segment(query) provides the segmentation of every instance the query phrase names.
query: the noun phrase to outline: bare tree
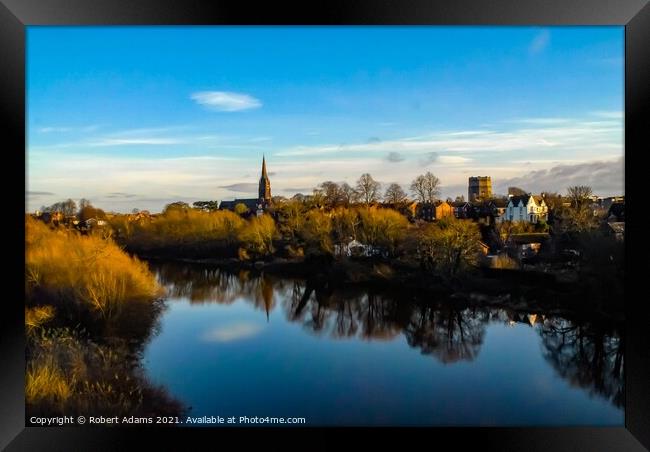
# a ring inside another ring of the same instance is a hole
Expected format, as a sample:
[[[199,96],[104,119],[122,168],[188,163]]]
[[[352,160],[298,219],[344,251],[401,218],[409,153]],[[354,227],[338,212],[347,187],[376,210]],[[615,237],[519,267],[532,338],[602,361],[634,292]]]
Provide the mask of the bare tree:
[[[420,175],[413,180],[410,186],[411,190],[421,203],[433,203],[439,193],[440,180],[430,172],[425,173],[427,174]]]
[[[331,207],[335,207],[344,200],[341,192],[341,187],[337,183],[330,181],[326,181],[320,184],[319,189],[323,194],[325,204]]]
[[[357,198],[358,198],[358,194],[355,189],[345,182],[340,185],[340,192],[342,201],[346,206],[356,202]]]
[[[85,198],[81,198],[78,205],[79,209],[79,211],[81,211],[86,207],[90,207],[91,205],[91,201]]]
[[[567,188],[568,197],[570,198],[573,206],[577,208],[583,204],[593,193],[591,186],[572,186]]]
[[[391,183],[386,190],[384,197],[384,201],[388,203],[395,204],[401,204],[407,200],[407,195],[399,184],[395,183]]]
[[[70,216],[74,215],[77,209],[77,205],[76,204],[72,199],[69,199],[63,203],[63,211],[64,215],[69,216]]]
[[[361,201],[367,206],[379,199],[379,192],[381,184],[373,179],[371,175],[367,173],[365,173],[358,179],[356,189],[359,195]]]

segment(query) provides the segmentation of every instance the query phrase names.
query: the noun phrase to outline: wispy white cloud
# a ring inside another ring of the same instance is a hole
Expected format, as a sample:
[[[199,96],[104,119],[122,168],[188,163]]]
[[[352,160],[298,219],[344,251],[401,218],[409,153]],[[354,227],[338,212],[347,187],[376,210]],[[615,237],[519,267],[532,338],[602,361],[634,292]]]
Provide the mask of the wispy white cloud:
[[[245,193],[253,193],[257,192],[259,185],[255,183],[237,183],[228,185],[218,187],[223,188],[234,192]]]
[[[386,160],[392,163],[396,163],[401,162],[405,160],[404,156],[398,152],[396,152],[392,151],[391,153],[390,151],[386,157]]]
[[[624,194],[624,161],[622,156],[616,159],[593,161],[575,164],[561,164],[546,169],[534,170],[520,176],[499,181],[495,186],[497,192],[505,193],[508,186],[518,186],[533,192],[550,191],[566,192],[567,187],[577,185],[590,185],[596,194],[617,195]]]
[[[268,170],[279,175],[272,179],[273,194],[290,196],[297,191],[307,193],[324,180],[345,181],[353,186],[361,173],[369,172],[378,181],[394,181],[407,186],[413,178],[425,171],[432,171],[442,180],[442,196],[455,196],[466,191],[467,176],[490,174],[495,186],[500,182],[523,177],[533,171],[543,171],[560,166],[584,164],[615,159],[623,155],[623,123],[610,112],[604,115],[592,112],[582,117],[551,124],[520,120],[492,124],[489,129],[445,130],[397,139],[368,140],[366,135],[356,143],[305,145],[289,148],[276,147],[266,151]],[[130,211],[134,207],[158,211],[167,203],[181,199],[190,202],[207,199],[228,200],[246,193],[255,194],[259,177],[259,168],[262,152],[239,152],[225,154],[220,142],[198,141],[197,137],[204,134],[171,137],[170,132],[148,130],[127,134],[103,136],[96,139],[129,140],[160,139],[193,140],[198,154],[151,158],[113,153],[107,155],[87,152],[82,146],[75,152],[42,152],[30,147],[28,151],[29,189],[51,191],[63,199],[87,197],[106,210]],[[557,185],[543,187],[547,190],[563,191],[565,180],[557,177]],[[613,184],[596,184],[593,179],[586,179],[597,192]],[[105,196],[117,192],[139,194],[130,198]],[[398,175],[393,164],[386,163],[392,152],[392,159],[400,161]],[[32,196],[27,199],[33,209],[39,207],[38,199]],[[552,183],[552,178],[537,172],[535,176]],[[251,137],[240,137],[244,144]]]
[[[458,156],[441,156],[438,158],[438,162],[444,164],[464,164],[472,161],[472,159],[470,158]]]
[[[440,157],[439,153],[435,152],[430,152],[420,157],[419,160],[420,165],[425,166],[429,165],[438,161]]]
[[[43,127],[36,129],[38,133],[44,133],[42,134],[53,133],[81,132],[91,132],[99,129],[100,125],[91,125],[87,126],[80,127],[62,126],[51,126]]]
[[[609,119],[623,119],[624,117],[624,112],[622,111],[614,110],[608,111],[610,110],[598,110],[600,111],[596,111],[592,112],[592,115],[602,118]]]
[[[93,141],[87,142],[87,145],[93,147],[114,146],[137,145],[170,145],[183,143],[184,141],[174,138],[104,138],[97,141]]]
[[[499,153],[515,151],[530,152],[543,152],[551,147],[568,152],[584,151],[597,152],[607,152],[617,149],[622,152],[622,123],[612,120],[595,121],[580,119],[565,119],[554,121],[550,118],[532,118],[516,120],[524,126],[517,128],[505,128],[501,131],[489,130],[451,131],[435,132],[425,135],[370,143],[362,142],[342,145],[330,144],[307,146],[299,146],[276,152],[276,156],[286,157],[309,156],[331,156],[339,154],[363,153],[368,154],[376,153],[384,154],[392,152],[421,158],[434,152],[441,156],[453,153],[470,153],[474,155],[488,153]]]
[[[203,91],[191,94],[191,99],[207,108],[219,111],[225,111],[229,112],[246,110],[258,108],[262,106],[262,102],[258,99],[248,94],[222,91]]]
[[[72,130],[70,127],[42,127],[36,130],[40,133],[65,132],[68,132]]]
[[[255,143],[265,142],[269,142],[272,141],[272,137],[265,136],[263,137],[255,137],[250,139],[249,141]]]
[[[547,118],[529,118],[517,119],[512,122],[525,124],[538,125],[548,125],[565,124],[571,122],[572,120],[568,118],[558,118],[551,117]]]
[[[31,147],[31,150],[66,149],[71,148],[108,147],[141,145],[146,146],[188,144],[200,145],[209,150],[212,145],[217,146],[221,149],[227,148],[238,149],[254,149],[259,147],[268,137],[256,137],[250,138],[225,135],[207,134],[200,128],[184,125],[162,127],[119,130],[92,136],[87,135],[79,137],[75,140],[41,145]]]
[[[109,193],[105,196],[108,198],[133,198],[137,196],[136,194],[120,192],[111,192],[113,193]]]
[[[622,70],[624,66],[624,58],[622,57],[607,57],[603,58],[600,58],[592,60],[591,61],[591,62],[599,65],[607,66],[620,67]]]
[[[550,42],[551,35],[549,29],[542,30],[534,37],[529,46],[529,53],[533,55],[541,52],[547,48]]]

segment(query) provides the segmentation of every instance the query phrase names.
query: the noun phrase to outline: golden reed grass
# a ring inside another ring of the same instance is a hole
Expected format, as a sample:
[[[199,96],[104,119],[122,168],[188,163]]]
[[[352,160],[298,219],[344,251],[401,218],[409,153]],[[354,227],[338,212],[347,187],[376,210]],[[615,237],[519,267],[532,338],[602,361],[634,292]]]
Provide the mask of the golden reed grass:
[[[28,218],[26,224],[26,291],[27,301],[40,305],[43,301],[75,304],[80,307],[89,309],[99,314],[103,319],[109,319],[117,315],[126,303],[148,303],[159,295],[159,289],[154,276],[150,273],[146,264],[122,251],[112,240],[93,235],[83,236],[74,231],[64,230],[53,230],[41,222]],[[37,292],[40,299],[34,299]]]

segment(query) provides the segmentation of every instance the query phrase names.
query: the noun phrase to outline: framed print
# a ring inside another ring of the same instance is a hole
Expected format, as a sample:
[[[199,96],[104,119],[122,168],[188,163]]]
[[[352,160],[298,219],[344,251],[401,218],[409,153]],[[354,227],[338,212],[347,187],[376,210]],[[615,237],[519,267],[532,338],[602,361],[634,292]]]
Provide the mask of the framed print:
[[[323,437],[345,431],[383,439],[383,434],[430,435],[502,450],[641,450],[648,447],[648,344],[643,312],[642,195],[643,141],[647,127],[650,9],[645,1],[524,3],[520,2],[332,2],[303,7],[233,3],[5,1],[1,7],[3,76],[0,90],[7,135],[8,184],[24,178],[25,194],[9,210],[11,263],[6,280],[17,293],[7,299],[4,350],[2,446],[10,450],[128,449],[136,436],[173,448],[226,435],[233,438]]]

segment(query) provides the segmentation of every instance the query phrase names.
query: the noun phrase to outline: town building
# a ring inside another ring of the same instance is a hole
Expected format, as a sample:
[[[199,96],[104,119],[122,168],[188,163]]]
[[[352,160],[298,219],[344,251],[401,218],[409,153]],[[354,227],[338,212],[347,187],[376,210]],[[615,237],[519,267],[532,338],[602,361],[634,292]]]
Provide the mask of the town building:
[[[434,203],[418,203],[416,210],[416,218],[428,221],[440,220],[445,217],[454,216],[454,209],[447,201],[437,201]]]
[[[468,188],[468,201],[474,201],[482,199],[488,199],[492,197],[491,176],[476,176],[474,177],[469,177]]]
[[[444,201],[439,201],[435,203],[435,218],[438,220],[447,217],[453,216],[453,208],[448,202]]]
[[[548,208],[542,196],[527,194],[528,195],[516,196],[510,196],[508,203],[505,209],[505,215],[500,217],[500,221],[511,221],[516,222],[523,221],[531,223],[537,223],[541,220],[546,221],[548,220]]]
[[[476,219],[481,223],[489,225],[494,223],[503,221],[507,208],[508,200],[504,198],[494,198],[492,199],[473,203],[472,205],[473,211],[472,218]]]
[[[271,205],[272,201],[270,180],[268,176],[265,159],[263,156],[261,175],[258,188],[258,198],[237,198],[232,201],[222,201],[219,206],[219,210],[229,210],[234,211],[236,206],[239,204],[243,204],[247,208],[249,213],[253,213],[260,215]]]
[[[453,208],[454,216],[459,219],[468,219],[473,218],[473,206],[469,202],[463,201],[456,201],[451,204]]]

